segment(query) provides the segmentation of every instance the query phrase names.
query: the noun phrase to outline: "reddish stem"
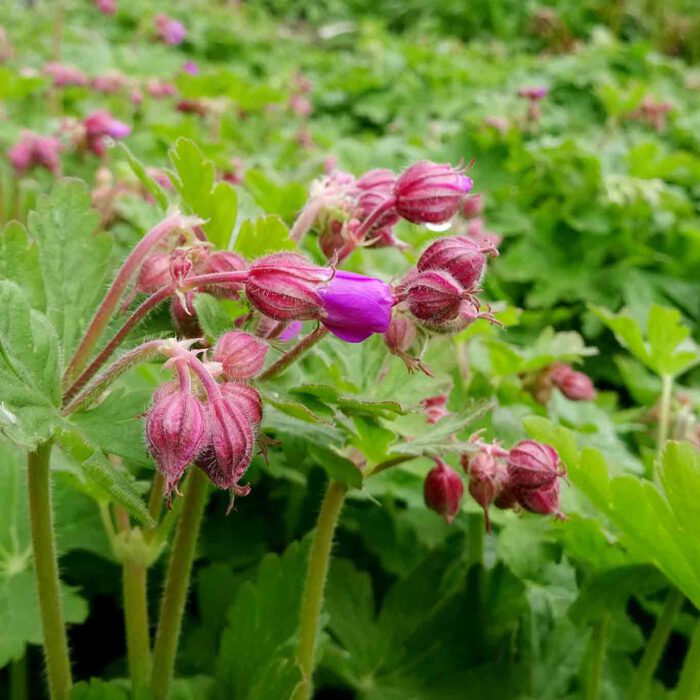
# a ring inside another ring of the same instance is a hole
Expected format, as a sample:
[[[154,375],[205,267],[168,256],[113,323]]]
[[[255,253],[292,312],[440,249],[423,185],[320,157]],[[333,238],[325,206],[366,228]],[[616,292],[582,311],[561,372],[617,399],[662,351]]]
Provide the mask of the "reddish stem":
[[[318,328],[304,338],[274,363],[260,375],[259,380],[265,380],[270,379],[276,376],[282,372],[315,344],[328,334],[329,331],[320,325]]]

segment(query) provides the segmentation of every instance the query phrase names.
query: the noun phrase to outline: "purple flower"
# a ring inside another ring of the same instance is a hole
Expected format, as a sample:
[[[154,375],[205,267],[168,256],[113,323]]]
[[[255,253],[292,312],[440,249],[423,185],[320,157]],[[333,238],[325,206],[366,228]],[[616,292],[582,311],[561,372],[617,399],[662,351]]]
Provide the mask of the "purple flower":
[[[279,334],[278,339],[283,342],[287,342],[293,339],[301,332],[303,325],[301,321],[293,321]]]
[[[181,22],[161,13],[157,15],[154,20],[155,28],[159,38],[164,42],[171,45],[178,45],[183,42],[187,33],[185,26]]]
[[[198,65],[192,61],[186,61],[182,67],[183,72],[187,73],[191,75],[198,75],[199,71]]]
[[[353,343],[362,342],[374,333],[384,333],[388,329],[391,318],[391,313],[395,300],[389,285],[377,279],[346,271],[337,271],[334,277],[327,286],[319,290],[322,299],[325,314],[321,321],[325,327],[342,340]]]

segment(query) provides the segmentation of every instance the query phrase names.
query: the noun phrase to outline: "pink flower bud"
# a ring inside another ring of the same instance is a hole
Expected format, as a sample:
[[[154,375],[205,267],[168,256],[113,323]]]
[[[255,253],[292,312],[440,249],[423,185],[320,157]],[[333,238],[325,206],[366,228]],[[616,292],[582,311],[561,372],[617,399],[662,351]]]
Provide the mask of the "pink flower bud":
[[[107,138],[116,139],[123,139],[131,133],[131,127],[124,123],[115,119],[107,110],[96,110],[87,117],[83,122],[88,146],[95,155],[102,156],[106,153]]]
[[[533,489],[519,489],[517,499],[519,504],[526,510],[533,513],[544,515],[554,514],[561,519],[565,519],[559,509],[560,483],[555,479],[552,483]]]
[[[168,499],[182,476],[187,465],[194,460],[202,445],[206,433],[205,413],[201,402],[188,392],[177,390],[172,393],[161,393],[148,411],[146,419],[146,437],[149,450],[156,461],[157,467],[165,479],[165,492]]]
[[[447,394],[441,394],[431,397],[429,397],[421,401],[421,404],[427,417],[427,422],[430,424],[434,424],[451,414],[447,407],[447,402],[448,398]]]
[[[572,366],[562,363],[558,363],[553,366],[551,373],[551,377],[552,381],[569,400],[576,401],[582,401],[595,400],[597,393],[592,381],[587,375],[581,372],[573,370]]]
[[[85,86],[88,82],[87,76],[80,70],[74,66],[63,64],[56,62],[50,62],[44,65],[43,70],[44,74],[47,75],[53,79],[54,86],[58,87],[77,86]]]
[[[510,507],[515,504],[515,499],[509,500],[505,494],[510,493],[510,481],[507,468],[502,459],[504,451],[497,445],[485,444],[474,454],[464,453],[461,457],[462,466],[469,476],[469,493],[484,511],[486,530],[491,532],[491,524],[488,510],[490,505],[495,503],[499,508]]]
[[[435,458],[436,466],[429,471],[424,482],[424,498],[426,506],[444,517],[446,523],[451,524],[459,510],[460,505],[464,490],[464,485],[457,472],[447,465],[443,460]]]
[[[227,379],[237,381],[252,379],[261,371],[267,354],[269,350],[269,345],[259,338],[244,332],[230,331],[220,337],[214,349],[212,357],[216,361],[222,363],[224,374]]]
[[[303,96],[304,95],[293,94],[289,99],[288,105],[290,110],[300,117],[305,118],[311,115],[313,108],[312,104],[309,99]]]
[[[400,355],[406,353],[415,342],[417,338],[417,330],[414,322],[408,317],[404,315],[396,315],[391,321],[387,330],[384,335],[384,339],[388,349],[394,354]]]
[[[473,185],[472,180],[461,171],[447,164],[439,164],[427,161],[421,161],[409,167],[397,179],[394,191],[396,201],[395,208],[399,215],[408,221],[419,224],[440,224],[448,222],[457,212],[464,197],[471,189]]]
[[[462,215],[466,218],[473,218],[481,215],[484,207],[483,202],[483,198],[481,194],[475,194],[465,198],[462,203]]]
[[[145,259],[139,271],[136,282],[136,288],[138,292],[149,294],[153,293],[171,281],[170,270],[170,255],[163,253],[154,253]]]
[[[465,292],[458,282],[447,272],[440,270],[427,270],[416,275],[408,287],[406,294],[406,298],[410,311],[416,318],[434,323],[439,323],[453,319],[458,316]]]
[[[18,175],[33,167],[43,167],[56,176],[60,170],[60,153],[63,149],[62,143],[54,137],[43,137],[28,131],[23,131],[19,142],[8,151],[8,158]]]
[[[196,464],[203,469],[213,483],[219,487],[243,495],[246,491],[245,487],[238,486],[238,482],[249,466],[253,454],[255,436],[251,421],[245,414],[243,408],[246,404],[237,398],[235,393],[211,397],[207,405],[208,438],[196,458]]]
[[[112,15],[116,13],[117,7],[117,0],[95,0],[95,4],[97,8],[104,14],[108,15]]]
[[[154,19],[154,23],[157,35],[164,42],[170,45],[177,45],[183,42],[187,33],[184,25],[180,22],[160,12]]]
[[[203,267],[202,274],[211,274],[227,272],[241,272],[248,270],[248,264],[246,260],[237,254],[229,251],[215,251],[206,257]],[[236,299],[244,287],[244,282],[230,282],[207,286],[202,290],[217,297],[221,298]]]
[[[534,489],[551,485],[560,476],[565,475],[565,470],[561,467],[561,463],[557,452],[549,445],[532,440],[525,440],[520,442],[509,451],[507,459],[508,472],[515,489]]]
[[[151,79],[146,84],[146,92],[152,97],[156,99],[162,99],[176,95],[178,91],[175,85],[166,81]]]
[[[425,250],[418,260],[417,267],[419,271],[432,270],[442,270],[449,273],[463,288],[468,290],[474,288],[479,282],[485,268],[486,258],[484,249],[476,243],[468,238],[461,236],[452,236],[438,239]]]
[[[199,68],[197,64],[193,61],[190,60],[185,62],[182,66],[182,71],[190,75],[199,75]]]
[[[253,387],[248,384],[233,382],[227,382],[220,385],[220,389],[223,395],[235,401],[243,409],[244,413],[250,420],[254,433],[257,435],[263,415],[263,404],[259,392]]]
[[[323,314],[323,300],[318,290],[321,284],[329,281],[331,275],[327,269],[316,266],[307,261],[302,255],[294,253],[276,253],[259,259],[251,266],[245,287],[246,294],[250,303],[267,316],[279,321],[317,319]]]

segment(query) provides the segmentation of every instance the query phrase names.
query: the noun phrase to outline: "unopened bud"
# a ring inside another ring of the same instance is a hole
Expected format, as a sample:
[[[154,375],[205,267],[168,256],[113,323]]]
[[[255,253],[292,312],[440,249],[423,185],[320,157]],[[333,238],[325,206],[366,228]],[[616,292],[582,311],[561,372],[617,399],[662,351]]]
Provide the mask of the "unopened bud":
[[[486,256],[482,247],[472,240],[462,236],[453,236],[438,239],[427,248],[418,260],[417,267],[419,271],[432,270],[440,270],[448,272],[463,288],[468,290],[474,288],[480,280],[486,264]]]
[[[518,493],[518,503],[526,510],[533,513],[544,515],[554,514],[561,519],[565,519],[559,509],[560,483],[556,480],[550,484],[534,489],[521,489]]]
[[[427,161],[421,161],[409,167],[398,177],[394,190],[396,210],[401,217],[413,223],[443,224],[447,222],[455,216],[465,195],[470,191],[473,185],[472,180],[461,171],[447,164],[439,164]]]
[[[205,438],[206,426],[204,409],[199,400],[187,392],[180,391],[165,394],[161,393],[148,411],[146,421],[146,437],[149,450],[154,458],[158,468],[165,478],[165,492],[168,499],[172,490],[177,488],[177,484],[181,478],[187,465],[194,460]]]
[[[447,272],[440,270],[427,270],[420,273],[413,278],[407,289],[406,300],[411,313],[418,319],[435,323],[439,323],[453,319],[458,316],[465,292],[458,282]]]
[[[269,349],[269,345],[261,339],[247,333],[236,331],[229,331],[220,337],[214,349],[212,357],[216,361],[222,363],[224,374],[227,379],[236,381],[247,380],[256,376],[261,370],[264,364],[267,353]]]
[[[582,372],[575,370],[569,365],[562,363],[556,365],[552,368],[551,375],[552,382],[558,387],[564,396],[573,401],[582,401],[595,400],[597,393],[592,381],[587,375]]]
[[[509,475],[513,484],[516,489],[535,489],[551,485],[559,476],[563,476],[565,473],[556,450],[549,445],[532,440],[523,440],[516,445],[508,452],[507,461]]]
[[[424,482],[424,498],[426,506],[444,517],[446,523],[451,524],[459,510],[464,490],[463,482],[457,472],[446,464],[443,460],[436,458],[436,466],[429,471]]]

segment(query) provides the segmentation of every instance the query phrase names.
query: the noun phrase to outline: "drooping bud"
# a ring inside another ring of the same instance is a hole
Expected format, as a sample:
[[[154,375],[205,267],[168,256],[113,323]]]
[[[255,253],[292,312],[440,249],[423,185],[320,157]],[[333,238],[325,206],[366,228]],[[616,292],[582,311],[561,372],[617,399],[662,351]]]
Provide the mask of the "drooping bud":
[[[561,519],[565,518],[559,509],[560,486],[559,481],[555,479],[552,483],[533,489],[522,489],[518,491],[517,499],[519,504],[526,510],[533,513],[544,515],[554,514]]]
[[[263,415],[263,406],[261,397],[259,393],[255,388],[248,384],[233,382],[225,382],[219,386],[222,395],[233,400],[243,409],[244,413],[249,419],[254,432],[257,435]]]
[[[116,119],[107,110],[96,110],[87,117],[83,123],[85,130],[87,144],[90,149],[96,155],[101,156],[105,154],[107,145],[107,138],[115,139],[122,139],[128,136],[131,132],[131,127],[124,123]]]
[[[462,236],[452,236],[438,239],[427,248],[420,257],[417,264],[418,271],[422,271],[434,269],[448,272],[465,289],[470,290],[479,283],[486,264],[485,250],[474,241]]]
[[[433,376],[432,372],[429,367],[425,364],[417,357],[411,356],[408,351],[415,343],[417,339],[417,330],[416,325],[412,319],[406,315],[401,314],[393,316],[388,328],[384,335],[384,341],[389,351],[393,354],[402,359],[408,371],[412,372],[419,370],[428,376]]]
[[[264,314],[278,321],[319,319],[323,311],[323,300],[318,291],[321,284],[329,281],[331,274],[328,269],[319,267],[307,261],[302,255],[294,253],[276,253],[259,259],[251,266],[245,287],[245,292],[251,304]]]
[[[503,450],[497,445],[485,444],[474,454],[464,453],[461,457],[461,462],[465,471],[469,476],[469,493],[482,508],[484,512],[486,531],[491,532],[491,523],[488,509],[490,505],[495,503],[499,507],[511,507],[515,503],[514,499],[507,504],[505,494],[510,492],[510,482],[507,468],[502,458]]]
[[[249,466],[254,449],[255,437],[251,422],[242,409],[241,403],[235,398],[235,394],[211,397],[206,407],[208,433],[206,441],[196,458],[196,465],[203,469],[213,483],[221,488],[229,490],[243,496],[249,489],[237,485]]]
[[[148,294],[152,294],[171,281],[170,272],[170,255],[163,253],[154,253],[145,259],[139,271],[136,282],[136,289],[140,292]]]
[[[237,254],[229,251],[215,251],[208,255],[204,262],[202,274],[211,274],[227,272],[242,272],[248,270],[248,264],[246,260]],[[209,286],[201,290],[221,298],[236,299],[244,287],[244,282],[228,282]]]
[[[524,489],[535,489],[551,485],[559,476],[563,476],[565,473],[557,452],[549,445],[532,440],[524,440],[512,447],[507,456],[508,472],[513,485],[517,490]]]
[[[206,433],[206,424],[204,408],[198,399],[188,392],[176,390],[171,393],[161,392],[147,413],[146,422],[146,437],[149,450],[154,458],[158,468],[165,478],[165,493],[168,500],[172,491],[177,489],[177,484],[182,476],[187,465],[194,460],[203,443]]]
[[[444,224],[455,216],[465,195],[471,190],[474,182],[461,171],[447,164],[439,164],[428,161],[420,161],[406,169],[398,178],[394,190],[395,200],[395,208],[399,215],[410,222],[420,224]]]
[[[573,370],[572,366],[562,363],[557,363],[552,367],[551,374],[551,380],[567,398],[573,401],[582,401],[595,400],[597,393],[592,381],[585,373]]]
[[[460,310],[460,305],[465,295],[464,289],[460,285],[448,272],[440,270],[427,270],[414,276],[406,291],[406,301],[411,312],[418,319],[431,322],[436,324],[456,318]]]
[[[221,336],[216,344],[212,356],[214,360],[222,364],[224,373],[227,379],[237,381],[247,380],[256,376],[262,369],[269,347],[263,340],[247,333],[236,331],[229,331]]]
[[[353,343],[361,342],[374,333],[384,333],[389,326],[392,308],[395,302],[391,287],[381,280],[350,272],[338,270],[328,284],[318,289],[324,306],[321,321],[325,327],[342,340]]]
[[[463,200],[461,212],[464,217],[469,219],[480,216],[482,214],[484,207],[482,194],[478,193],[467,197]]]
[[[442,459],[435,458],[436,466],[429,471],[424,482],[424,498],[426,506],[441,515],[448,524],[452,523],[459,510],[464,490],[463,482],[457,472],[445,463]]]
[[[376,169],[367,172],[357,180],[356,185],[360,193],[357,201],[358,215],[360,222],[370,215],[381,205],[393,197],[393,189],[396,183],[396,175],[389,169]],[[386,210],[373,224],[367,237],[372,238],[376,237],[376,232],[381,229],[390,228],[398,222],[400,217],[393,207]]]

